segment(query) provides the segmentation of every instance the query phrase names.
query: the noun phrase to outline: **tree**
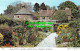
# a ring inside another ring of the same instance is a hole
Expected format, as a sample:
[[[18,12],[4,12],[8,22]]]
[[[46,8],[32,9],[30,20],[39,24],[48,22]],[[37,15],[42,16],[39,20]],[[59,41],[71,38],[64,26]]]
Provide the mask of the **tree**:
[[[73,2],[69,1],[64,1],[66,2],[61,3],[58,8],[58,9],[63,10],[67,7],[71,9],[73,17],[74,15],[75,17],[77,13],[78,15],[78,11],[77,7]]]
[[[39,12],[39,4],[37,3],[35,3],[33,11],[34,10],[35,12]]]
[[[51,10],[50,6],[48,5],[46,5],[47,10]]]
[[[8,8],[5,10],[4,9],[4,14],[9,17],[12,18],[14,14],[15,13],[19,11],[22,7],[23,4],[27,10],[32,11],[32,7],[31,3],[19,2],[15,2],[10,5],[6,7]]]
[[[17,9],[15,10],[20,10],[22,7],[23,4],[27,10],[32,11],[32,4],[29,2],[25,3],[27,2],[25,2],[18,1],[11,4],[13,6]],[[13,4],[14,4],[15,5],[13,5]]]
[[[51,18],[57,20],[67,20],[68,18],[65,11],[57,10],[59,11],[54,12],[56,13],[52,15]]]
[[[56,10],[56,7],[54,6],[50,8],[52,9],[50,10]]]
[[[78,7],[79,13],[80,15],[80,4]]]
[[[40,7],[40,10],[47,10],[47,9],[44,3],[42,3]]]
[[[10,4],[4,12],[5,14],[9,14],[14,13],[14,7],[11,5]]]

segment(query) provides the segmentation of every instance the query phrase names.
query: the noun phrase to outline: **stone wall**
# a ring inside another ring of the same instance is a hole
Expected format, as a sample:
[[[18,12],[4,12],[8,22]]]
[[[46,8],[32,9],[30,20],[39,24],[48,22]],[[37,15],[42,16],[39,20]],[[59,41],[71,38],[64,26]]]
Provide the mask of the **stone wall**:
[[[14,19],[22,19],[20,20],[25,19],[32,19],[33,21],[33,16],[31,15],[14,15]]]

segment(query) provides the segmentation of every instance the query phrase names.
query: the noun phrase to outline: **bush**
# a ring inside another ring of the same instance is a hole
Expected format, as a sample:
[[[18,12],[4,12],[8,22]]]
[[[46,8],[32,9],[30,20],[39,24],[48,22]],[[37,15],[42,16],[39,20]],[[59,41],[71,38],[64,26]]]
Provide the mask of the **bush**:
[[[0,32],[0,45],[4,44],[3,43],[3,40],[4,38],[2,34]]]
[[[4,24],[0,25],[0,32],[4,37],[4,43],[10,43],[11,42],[12,34],[12,30],[7,24]]]
[[[26,32],[26,28],[24,28],[24,27],[20,25],[18,26],[13,27],[13,31],[19,33],[20,34],[24,34]]]
[[[19,42],[19,37],[17,33],[13,33],[12,38],[11,40],[13,45],[16,46],[17,44],[15,43]],[[19,44],[18,43],[18,45],[19,45]]]
[[[25,44],[23,43],[25,39],[26,42],[27,38],[27,34],[25,33],[27,33],[27,29],[20,25],[18,26],[13,27],[13,31],[17,34],[14,35],[14,37],[20,37],[19,40],[20,38],[19,43],[21,45]],[[14,39],[14,38],[13,37],[13,39]]]
[[[57,44],[59,43],[70,42],[70,44],[68,44],[68,46],[73,47],[79,47],[80,46],[79,42],[80,44],[80,38],[78,37],[80,37],[79,33],[79,29],[76,28],[71,26],[70,27],[67,25],[59,25],[57,29],[58,31],[59,36],[58,37],[56,40]],[[69,23],[69,25],[70,25],[70,24]],[[77,25],[77,27],[78,27],[78,26]],[[73,44],[73,45],[72,46],[72,44]]]
[[[74,21],[70,21],[69,24],[70,27],[77,28],[78,26],[78,22]]]
[[[62,24],[58,26],[57,29],[59,35],[60,35],[62,30],[69,29],[71,28],[67,25],[69,24],[62,25]]]
[[[59,10],[55,12],[56,13],[52,15],[51,18],[55,20],[67,20],[68,18],[65,11],[64,11]]]
[[[9,18],[4,16],[0,16],[0,24],[5,24],[6,23],[10,26],[12,26],[14,24],[13,20]]]

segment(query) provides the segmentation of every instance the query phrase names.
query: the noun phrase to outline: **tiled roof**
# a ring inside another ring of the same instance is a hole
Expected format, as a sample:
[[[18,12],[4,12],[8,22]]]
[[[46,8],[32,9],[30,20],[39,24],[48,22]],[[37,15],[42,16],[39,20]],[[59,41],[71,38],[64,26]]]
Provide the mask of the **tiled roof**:
[[[65,11],[66,13],[66,15],[71,15],[71,9],[64,9],[66,10],[62,10],[60,11]]]
[[[54,11],[56,10],[40,10],[40,15],[39,13],[40,17],[47,17],[48,16],[49,17],[56,12]],[[71,15],[71,9],[67,8],[65,10],[61,10],[61,11],[65,11],[66,13],[66,15]]]
[[[40,10],[40,17],[52,16],[51,15],[56,11],[54,10]]]
[[[33,14],[25,8],[23,8],[21,9],[16,13],[14,14]]]

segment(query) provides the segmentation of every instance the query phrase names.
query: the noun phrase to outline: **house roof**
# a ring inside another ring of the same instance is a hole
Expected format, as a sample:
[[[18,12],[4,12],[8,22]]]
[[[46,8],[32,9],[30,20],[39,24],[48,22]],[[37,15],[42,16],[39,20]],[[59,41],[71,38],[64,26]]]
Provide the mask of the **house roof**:
[[[56,10],[40,10],[40,15],[39,13],[40,17],[49,17],[53,14],[54,14]],[[71,9],[67,8],[64,9],[66,10],[62,10],[60,11],[65,11],[66,13],[66,15],[71,15]]]
[[[40,15],[39,13],[40,17],[45,17],[50,16],[56,11],[54,10],[40,10]]]
[[[25,8],[23,8],[21,9],[16,13],[14,14],[33,14]]]
[[[61,11],[65,11],[66,13],[66,15],[71,15],[71,9],[68,9],[64,10],[59,10]]]

